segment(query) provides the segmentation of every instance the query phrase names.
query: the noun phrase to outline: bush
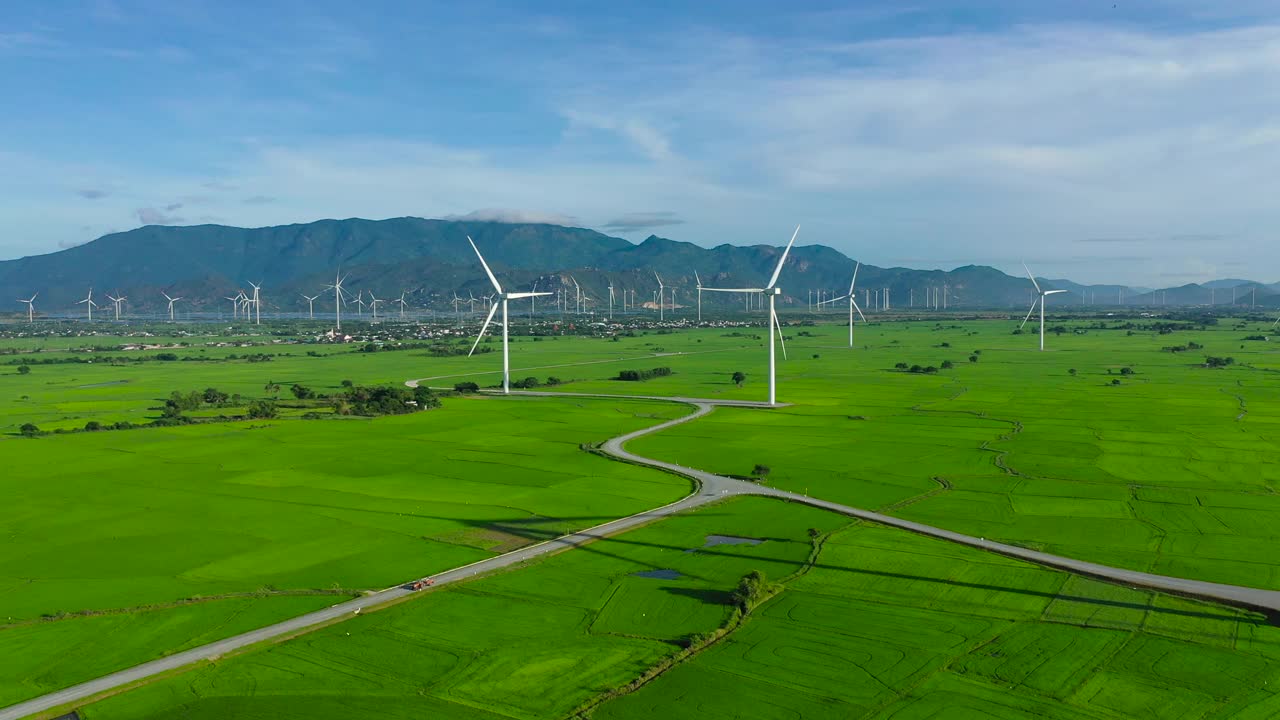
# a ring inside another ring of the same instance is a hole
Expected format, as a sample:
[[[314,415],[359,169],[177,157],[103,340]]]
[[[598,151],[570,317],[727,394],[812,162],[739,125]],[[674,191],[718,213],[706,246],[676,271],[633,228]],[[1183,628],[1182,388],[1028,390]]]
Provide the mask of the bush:
[[[33,437],[37,435],[41,432],[35,424],[27,422],[20,426],[19,433],[25,437]]]
[[[229,399],[227,394],[211,387],[206,389],[203,393],[203,401],[208,404],[213,405],[220,405],[224,403]]]
[[[30,369],[29,365],[24,364],[18,366],[17,370],[18,374],[25,375],[30,374]]]
[[[477,383],[471,382],[461,382],[455,384],[454,389],[456,392],[463,393],[474,393],[479,391],[479,387]]]
[[[102,430],[103,428],[102,424],[98,421],[94,420],[95,421],[90,421],[85,424],[84,430],[90,432],[94,432]]]
[[[277,417],[277,409],[275,403],[269,400],[254,400],[249,405],[247,409],[247,416],[252,419],[271,419]]]
[[[732,375],[732,380],[736,386],[741,387],[747,378],[746,374],[740,371],[735,371]]]
[[[769,476],[771,469],[769,466],[761,464],[756,464],[752,471],[752,476],[759,480],[764,480]]]
[[[1133,368],[1127,367],[1123,367],[1120,371],[1121,375],[1125,375],[1126,376],[1134,374]]]
[[[1114,379],[1111,381],[1111,385],[1116,386],[1120,385],[1121,384],[1121,380],[1117,378],[1118,379]]]
[[[563,380],[555,376],[548,376],[546,383],[549,386],[557,386],[563,384]]]
[[[897,362],[894,367],[899,370],[904,370],[908,369],[907,363],[903,362]]]
[[[1228,357],[1208,356],[1203,366],[1213,368],[1218,368],[1232,365],[1236,362],[1233,357]]]
[[[734,604],[744,611],[748,610],[763,599],[768,593],[768,583],[763,572],[756,570],[743,577],[732,592],[731,596]]]
[[[314,392],[310,389],[300,384],[295,384],[289,389],[296,399],[302,400],[314,398]]]
[[[941,363],[941,369],[952,369],[953,365],[952,361],[946,360]]]
[[[1068,372],[1072,377],[1076,376],[1078,372],[1076,368],[1072,368],[1068,370]]]
[[[979,359],[979,356],[975,354],[976,355],[970,355],[967,360],[971,363],[977,363]]]
[[[163,361],[178,361],[178,356],[174,353],[167,352],[163,353],[158,353],[155,357],[156,360]]]
[[[420,410],[437,408],[441,406],[441,402],[428,387],[420,385],[413,389],[412,393],[414,401]]]
[[[652,378],[670,376],[672,372],[669,367],[658,367],[651,370],[626,370],[620,371],[616,379],[624,381],[645,381]]]

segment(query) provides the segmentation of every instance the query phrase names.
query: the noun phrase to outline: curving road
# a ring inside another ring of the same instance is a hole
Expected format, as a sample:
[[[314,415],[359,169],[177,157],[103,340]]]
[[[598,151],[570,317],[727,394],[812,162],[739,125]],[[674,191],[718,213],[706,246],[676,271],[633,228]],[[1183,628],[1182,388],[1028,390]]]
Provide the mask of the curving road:
[[[768,403],[696,398],[515,391],[511,395],[666,401],[695,405],[696,412],[605,441],[599,451],[616,459],[671,472],[693,479],[699,486],[697,492],[671,504],[434,575],[436,585],[444,585],[522,563],[537,557],[582,545],[718,499],[739,495],[767,496],[809,505],[853,517],[1055,568],[1114,582],[1260,610],[1272,616],[1280,612],[1280,592],[1157,575],[1111,567],[982,539],[919,523],[727,477],[631,453],[623,447],[630,440],[705,416],[717,406],[770,408]],[[257,643],[284,638],[354,616],[364,609],[377,607],[415,593],[399,586],[373,593],[276,624],[156,660],[14,705],[0,710],[0,720],[14,720],[72,704],[204,660],[210,660]]]

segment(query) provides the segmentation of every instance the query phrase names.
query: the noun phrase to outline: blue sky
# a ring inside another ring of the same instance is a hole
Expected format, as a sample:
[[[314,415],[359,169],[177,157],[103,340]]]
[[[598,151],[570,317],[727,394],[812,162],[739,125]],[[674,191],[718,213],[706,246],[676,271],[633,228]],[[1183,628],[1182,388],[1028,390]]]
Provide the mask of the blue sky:
[[[335,217],[476,217],[572,223],[639,240],[652,233],[703,244],[781,243],[799,221],[802,241],[828,244],[871,264],[948,268],[973,262],[1015,271],[1024,259],[1042,276],[1165,286],[1229,275],[1280,281],[1280,205],[1273,198],[1280,151],[1280,6],[1273,2],[948,0],[916,3],[645,2],[448,3],[228,2],[9,0],[0,23],[0,259],[49,252],[146,223],[268,225]]]

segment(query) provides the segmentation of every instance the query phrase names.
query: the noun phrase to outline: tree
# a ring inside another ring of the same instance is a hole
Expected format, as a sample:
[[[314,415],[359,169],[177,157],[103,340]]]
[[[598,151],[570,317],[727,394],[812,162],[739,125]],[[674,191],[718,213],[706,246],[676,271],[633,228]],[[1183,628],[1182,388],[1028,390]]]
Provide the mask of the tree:
[[[268,419],[275,418],[277,414],[276,406],[274,402],[269,400],[254,400],[249,405],[247,411],[247,416],[252,419]]]
[[[553,376],[548,376],[546,383],[549,386],[557,386],[562,384],[564,382],[559,377]]]
[[[17,372],[22,375],[26,375],[30,373],[30,368],[27,364],[18,365]]]
[[[732,376],[732,380],[736,386],[741,387],[747,378],[746,374],[740,371],[735,371]]]
[[[1068,373],[1073,377],[1077,375],[1077,369],[1073,368],[1072,368],[1068,370]]]
[[[771,469],[769,466],[761,464],[756,464],[752,471],[752,476],[758,480],[764,480],[769,476]]]
[[[762,599],[768,590],[768,584],[764,573],[758,571],[753,571],[742,578],[737,586],[732,592],[731,596],[734,604],[744,611],[748,610]]]
[[[300,400],[310,399],[314,397],[314,392],[310,389],[300,384],[295,384],[289,389],[294,396],[294,397]]]
[[[269,380],[264,386],[264,393],[271,394],[274,396],[278,396],[281,386],[273,381]]]
[[[428,409],[440,407],[441,402],[427,386],[420,385],[413,388],[413,398],[419,409]]]
[[[953,365],[952,361],[946,360],[941,363],[941,369],[952,369]]]
[[[208,404],[213,405],[220,405],[228,401],[228,395],[214,388],[210,387],[205,390],[203,394],[203,401]]]
[[[479,387],[477,383],[471,382],[461,382],[455,384],[454,389],[456,392],[463,393],[474,393],[479,391]]]
[[[908,365],[904,362],[895,363],[895,369],[902,370],[908,370]]]
[[[20,426],[19,431],[25,437],[34,437],[40,433],[39,429],[35,424],[27,422]]]
[[[1121,375],[1125,375],[1126,376],[1134,374],[1134,370],[1130,367],[1123,367],[1120,371]]]
[[[1121,380],[1117,378],[1112,380],[1111,383],[1113,386],[1117,386],[1121,384]]]
[[[84,429],[85,431],[92,432],[99,431],[103,429],[103,427],[100,422],[95,420],[91,420],[85,424]]]
[[[353,381],[349,379],[345,379],[341,381],[341,386],[345,388],[352,388],[354,385]]]
[[[971,363],[977,363],[979,359],[978,355],[975,354],[968,357],[968,361]]]

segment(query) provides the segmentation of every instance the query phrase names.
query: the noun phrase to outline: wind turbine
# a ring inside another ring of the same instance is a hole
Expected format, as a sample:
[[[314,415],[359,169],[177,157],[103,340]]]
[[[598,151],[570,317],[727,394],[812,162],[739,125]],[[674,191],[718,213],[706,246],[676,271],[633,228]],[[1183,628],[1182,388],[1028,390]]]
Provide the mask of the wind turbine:
[[[500,284],[492,272],[472,239],[468,236],[468,240],[480,261],[484,270],[495,290],[496,296],[500,301],[502,313],[503,393],[509,394],[510,384],[509,371],[508,308],[508,300],[514,300],[552,294],[547,292],[508,293],[503,290]],[[495,303],[491,308],[485,321],[468,355],[472,355],[488,328],[500,304]]]
[[[660,323],[664,318],[664,293],[665,287],[658,273],[655,271],[655,277],[659,286],[657,302],[660,316]]]
[[[401,295],[398,299],[393,301],[400,305],[400,318],[403,322],[405,307],[407,306],[407,302],[405,298],[407,291],[402,291]]]
[[[92,322],[92,309],[98,305],[92,300],[92,288],[90,288],[86,299],[77,302],[76,304],[86,304],[88,315],[88,321]]]
[[[340,322],[340,309],[344,301],[342,284],[345,280],[345,276],[340,276],[340,274],[335,274],[335,281],[332,285],[326,286],[326,290],[330,289],[334,290],[335,296],[335,330],[340,330],[341,327]]]
[[[613,319],[614,293],[614,287],[611,281],[608,286],[609,300],[609,318],[611,322]],[[536,291],[536,284],[535,289]]]
[[[29,299],[19,299],[18,302],[28,304],[28,322],[32,324],[33,320],[34,300],[38,295],[38,291]]]
[[[868,322],[860,307],[856,302],[855,286],[857,274],[860,267],[860,262],[856,262],[853,274],[849,288],[848,293],[844,296],[826,301],[828,303],[833,303],[846,298],[849,302],[849,347],[854,349],[854,310],[862,317],[863,322]]]
[[[358,292],[356,299],[355,298],[354,302],[357,306],[357,312],[358,316],[362,316],[363,312],[363,307],[367,304],[363,300],[363,290]]]
[[[182,297],[171,297],[162,291],[162,295],[168,300],[168,311],[171,323],[174,321],[174,306],[177,301],[182,299]]]
[[[581,314],[582,310],[582,295],[580,286],[574,277],[572,276],[569,278],[574,282],[575,288],[575,314]]]
[[[370,292],[371,299],[370,304],[372,311],[372,319],[376,324],[377,318],[377,307],[379,303],[384,301],[377,299],[371,291]]]
[[[319,295],[315,296],[307,296],[304,294],[300,295],[308,301],[309,307],[309,319],[314,320],[314,301],[318,299]]]
[[[122,302],[126,299],[124,296],[118,297],[114,297],[109,294],[105,296],[110,300],[111,300],[114,307],[115,319],[118,323],[120,319],[120,307]]]
[[[702,302],[702,293],[703,287],[699,275],[695,269],[695,276],[697,292],[697,319],[699,323],[702,321],[702,312],[701,308]]]
[[[790,250],[794,243],[800,229],[798,224],[780,259],[767,285],[763,288],[716,288],[704,287],[703,290],[717,292],[744,293],[749,297],[753,294],[769,297],[769,316],[767,321],[769,328],[769,367],[768,400],[769,405],[776,405],[776,364],[774,335],[775,327],[781,344],[784,359],[786,358],[785,345],[776,312],[775,301],[782,291],[776,285]]]
[[[255,324],[260,325],[260,292],[261,286],[252,282],[249,282],[253,289],[252,301],[255,317]]]
[[[238,317],[238,313],[240,300],[240,296],[239,295],[232,297],[223,297],[232,303],[233,309],[233,321]]]
[[[1037,297],[1033,300],[1031,307],[1020,328],[1024,326],[1036,308],[1039,303],[1040,311],[1040,350],[1044,351],[1045,307],[1046,299],[1049,295],[1068,292],[1065,290],[1042,290],[1029,269],[1024,262],[1024,268],[1033,284],[1037,293]]]

